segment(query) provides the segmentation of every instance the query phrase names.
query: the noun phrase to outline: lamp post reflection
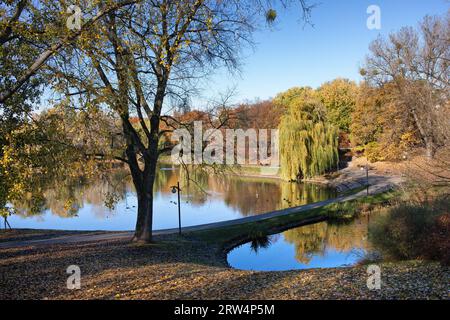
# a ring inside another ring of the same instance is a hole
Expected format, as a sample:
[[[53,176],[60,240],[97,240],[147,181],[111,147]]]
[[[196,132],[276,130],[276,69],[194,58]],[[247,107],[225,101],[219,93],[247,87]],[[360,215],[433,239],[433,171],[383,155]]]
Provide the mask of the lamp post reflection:
[[[177,202],[178,206],[178,210],[179,226],[179,233],[181,236],[181,208],[180,197],[180,193],[181,191],[179,182],[178,181],[176,186],[172,186],[172,192],[173,194],[177,193],[178,200]]]

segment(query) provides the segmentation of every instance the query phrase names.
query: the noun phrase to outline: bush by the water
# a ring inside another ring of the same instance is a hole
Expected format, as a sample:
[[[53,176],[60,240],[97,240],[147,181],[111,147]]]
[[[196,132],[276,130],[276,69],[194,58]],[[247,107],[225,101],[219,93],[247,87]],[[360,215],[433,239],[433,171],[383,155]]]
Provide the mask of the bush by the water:
[[[344,202],[338,202],[331,204],[326,207],[328,219],[335,222],[342,222],[351,221],[356,218],[362,214],[368,214],[381,206],[387,206],[390,202],[397,194],[396,192],[390,192],[387,192],[375,195]],[[355,193],[365,189],[364,187],[361,189],[356,189]]]
[[[385,213],[378,216],[369,228],[369,237],[372,243],[385,255],[391,258],[404,260],[415,259],[437,260],[448,265],[450,262],[450,198],[447,196],[441,196],[429,201],[420,203],[406,202],[402,202],[388,209]]]

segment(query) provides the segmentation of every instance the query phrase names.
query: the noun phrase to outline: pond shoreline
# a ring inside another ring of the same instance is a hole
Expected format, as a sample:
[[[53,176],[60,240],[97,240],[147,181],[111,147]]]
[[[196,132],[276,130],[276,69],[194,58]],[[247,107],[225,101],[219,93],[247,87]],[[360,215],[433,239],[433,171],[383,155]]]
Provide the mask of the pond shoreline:
[[[351,204],[357,202],[359,198],[370,199],[359,192],[315,203],[274,211],[259,215],[214,223],[182,228],[183,234],[190,234],[205,235],[208,242],[208,234],[219,232],[224,232],[224,239],[220,239],[223,247],[223,251],[227,252],[243,242],[249,241],[251,236],[249,230],[257,230],[267,235],[274,234],[293,227],[319,222],[328,219],[327,207],[335,204],[339,206],[342,203],[348,202]],[[17,247],[23,247],[37,245],[46,245],[107,240],[112,240],[116,238],[127,238],[131,239],[133,235],[133,231],[108,231],[96,230],[92,231],[84,230],[55,230],[20,228],[9,230],[0,230],[0,248]],[[392,196],[381,188],[379,194],[371,197],[376,201],[385,201]],[[154,235],[174,234],[178,233],[178,229],[168,229],[164,230],[153,230]],[[214,241],[218,241],[216,235]]]
[[[0,248],[0,269],[8,276],[0,288],[0,299],[187,299],[191,300],[204,299],[404,299],[448,299],[450,269],[433,262],[415,261],[378,263],[382,269],[383,289],[373,292],[366,287],[367,267],[359,265],[351,267],[266,272],[246,271],[230,268],[227,261],[227,251],[247,239],[250,233],[275,233],[290,227],[312,223],[325,218],[325,214],[331,208],[323,207],[305,212],[242,225],[231,226],[220,229],[199,231],[183,234],[156,235],[152,244],[137,244],[125,239],[111,239],[78,243],[53,244],[42,246]],[[64,269],[73,264],[79,265],[82,271],[82,289],[74,291],[65,289],[66,274]],[[11,232],[0,232],[0,238],[4,241],[20,237],[42,237],[47,232],[42,230],[18,230]],[[380,195],[365,200],[372,203],[376,198],[381,205],[385,199]]]
[[[157,299],[161,300],[172,299],[280,299],[284,300],[297,299],[448,299],[448,279],[450,270],[436,263],[415,261],[391,263],[381,263],[383,284],[382,290],[372,291],[366,288],[367,274],[365,265],[345,268],[314,269],[279,272],[257,272],[237,270],[228,267],[224,262],[217,244],[201,242],[196,237],[171,235],[169,236],[157,236],[153,244],[141,245],[120,240],[48,246],[39,248],[22,248],[0,249],[1,257],[0,266],[6,277],[0,288],[0,299]],[[64,287],[67,279],[66,267],[75,264],[79,265],[82,273],[82,290],[69,290]]]
[[[173,194],[171,187],[181,181],[181,206],[183,226],[193,226],[231,220],[323,200],[335,197],[335,192],[328,188],[304,184],[294,184],[267,178],[245,178],[197,173],[194,184],[187,184],[179,170],[168,170],[161,168],[158,172],[154,190],[154,201],[153,230],[163,230],[178,227],[177,196]],[[43,206],[26,202],[13,204],[15,212],[7,219],[13,228],[24,228],[85,231],[107,230],[112,231],[123,231],[134,230],[138,201],[131,179],[125,170],[118,170],[107,174],[105,177],[95,177],[81,181],[76,180],[67,182],[64,188],[58,188],[56,182],[53,187],[49,187],[43,200]]]
[[[172,234],[155,235],[153,244],[135,244],[128,239],[113,237],[118,232],[100,232],[28,230],[17,230],[10,232],[0,232],[0,242],[4,242],[20,239],[45,239],[46,235],[51,239],[71,235],[87,235],[105,237],[104,239],[81,242],[57,243],[50,242],[44,246],[0,247],[0,268],[8,276],[0,290],[0,298],[5,299],[228,299],[428,299],[448,299],[448,284],[449,268],[430,262],[417,262],[379,263],[383,271],[389,274],[386,285],[388,289],[374,292],[366,288],[367,273],[365,266],[337,268],[266,272],[246,271],[231,268],[227,261],[227,252],[257,234],[273,234],[291,228],[327,220],[337,203],[327,205],[258,221],[226,226],[222,228],[193,231],[182,235]],[[64,289],[67,265],[79,264],[83,275],[83,288],[77,292]],[[357,206],[363,202],[383,204],[389,196],[382,192],[375,196],[358,198],[353,194],[350,206]],[[424,291],[417,293],[417,288],[428,288]],[[386,185],[379,185],[379,191],[383,190]]]
[[[367,197],[364,191],[359,190],[330,199],[297,207],[292,207],[280,210],[268,212],[263,214],[236,219],[181,228],[183,233],[198,233],[237,228],[238,231],[241,227],[263,225],[267,222],[269,226],[265,226],[263,232],[267,232],[272,225],[272,222],[278,219],[283,221],[275,225],[283,227],[291,222],[292,217],[295,223],[299,223],[317,211],[321,212],[321,217],[328,217],[327,209],[330,205],[356,202],[361,198],[372,198],[376,201],[383,200],[384,195],[390,196],[386,191],[390,190],[389,186],[381,183],[376,187],[372,197]],[[45,245],[106,240],[118,238],[127,238],[130,240],[133,236],[133,231],[89,231],[77,230],[73,231],[63,230],[48,230],[46,234],[53,234],[50,238],[40,237],[36,237],[29,239],[23,237],[23,235],[19,235],[17,241],[7,241],[0,235],[0,248],[4,248],[17,246],[20,247],[32,245]],[[178,233],[178,229],[153,230],[154,235],[174,234]],[[21,230],[29,230],[28,235],[33,232],[38,234],[44,230],[28,229]],[[233,241],[233,236],[227,235],[227,240]]]

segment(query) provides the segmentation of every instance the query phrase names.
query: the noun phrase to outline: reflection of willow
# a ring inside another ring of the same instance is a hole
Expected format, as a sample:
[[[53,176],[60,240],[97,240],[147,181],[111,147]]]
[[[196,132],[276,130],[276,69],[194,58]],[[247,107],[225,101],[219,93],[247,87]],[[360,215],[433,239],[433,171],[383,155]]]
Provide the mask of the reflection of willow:
[[[367,236],[367,220],[364,218],[360,218],[351,223],[342,225],[335,224],[324,222],[289,230],[282,233],[287,241],[295,245],[296,254],[296,258],[300,263],[307,264],[313,255],[323,254],[326,247],[340,252],[348,252],[355,248],[364,249],[368,249]]]
[[[281,206],[279,209],[290,207],[294,207],[316,202],[322,201],[328,199],[333,195],[333,191],[327,188],[314,184],[302,184],[285,182],[281,182],[281,191],[282,197]]]
[[[327,199],[332,195],[330,190],[317,185],[290,183],[282,181],[270,180],[263,181],[259,180],[253,181],[247,178],[231,178],[225,180],[227,184],[225,191],[225,202],[230,206],[240,211],[243,215],[247,216],[253,214],[259,214],[275,210],[302,205]]]

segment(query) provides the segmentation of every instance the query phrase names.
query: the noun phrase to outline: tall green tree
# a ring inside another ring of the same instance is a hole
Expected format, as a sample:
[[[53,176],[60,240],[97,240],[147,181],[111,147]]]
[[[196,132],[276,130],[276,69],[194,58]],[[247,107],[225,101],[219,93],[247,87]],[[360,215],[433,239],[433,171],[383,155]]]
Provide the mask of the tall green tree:
[[[279,127],[280,131],[280,150],[282,174],[283,178],[287,180],[299,180],[305,178],[310,178],[324,173],[337,166],[339,160],[338,153],[338,128],[328,122],[326,118],[326,110],[322,104],[317,92],[309,88],[295,88],[279,95],[275,99],[275,103],[285,108],[286,112],[283,116]]]
[[[347,79],[339,78],[326,83],[321,86],[318,91],[321,100],[327,111],[327,118],[329,122],[339,128],[343,133],[350,133],[351,122],[352,114],[354,110],[358,93],[358,87],[356,83]]]

